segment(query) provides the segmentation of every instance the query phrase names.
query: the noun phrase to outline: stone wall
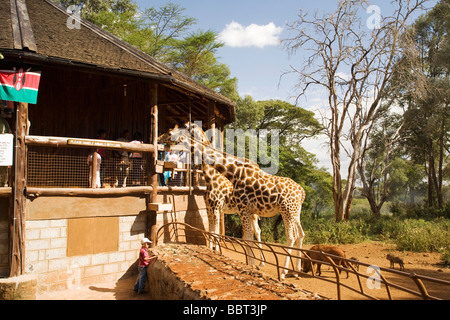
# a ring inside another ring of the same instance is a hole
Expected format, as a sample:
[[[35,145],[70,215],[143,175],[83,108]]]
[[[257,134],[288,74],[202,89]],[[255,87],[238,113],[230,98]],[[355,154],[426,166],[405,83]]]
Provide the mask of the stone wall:
[[[70,219],[27,220],[26,225],[26,273],[38,275],[38,292],[62,290],[106,282],[115,281],[123,277],[136,273],[139,250],[141,246],[140,241],[145,235],[146,223],[146,213],[133,216],[118,216],[119,224],[118,251],[72,256],[68,256],[68,223]],[[173,213],[169,212],[157,214],[157,228],[166,223],[175,221],[184,222],[202,228],[207,225],[206,210],[202,210]],[[84,240],[80,239],[79,244],[83,245]],[[108,236],[102,241],[109,241]],[[165,238],[164,233],[161,240]]]
[[[204,246],[173,244],[163,244],[151,250],[158,256],[158,260],[147,269],[150,298],[154,300],[275,300],[285,299],[292,300],[307,300],[322,299],[322,297],[302,289],[292,284],[280,282],[254,267],[246,265],[238,261],[217,253]]]
[[[136,266],[140,247],[140,241],[145,235],[147,225],[146,206],[145,198],[134,197],[102,198],[70,197],[40,197],[27,200],[25,235],[25,271],[27,275],[37,275],[37,293],[75,288],[82,286],[114,281],[137,272]],[[176,221],[189,224],[197,228],[204,229],[209,225],[202,195],[185,196],[161,195],[159,201],[175,203],[176,212],[162,212],[157,214],[157,228],[167,223]],[[0,278],[9,277],[9,230],[8,211],[6,206],[0,206]],[[160,241],[170,240],[171,234],[167,231],[161,234]],[[83,225],[90,230],[91,237],[85,235]],[[73,231],[76,225],[77,233]],[[99,247],[101,243],[108,244]]]
[[[0,279],[0,300],[32,300],[36,299],[37,287],[37,277],[34,275],[22,275],[22,276]]]
[[[145,215],[119,217],[119,250],[114,252],[104,252],[96,254],[67,257],[67,227],[68,219],[27,221],[26,228],[26,273],[38,274],[38,292],[60,290],[74,288],[85,285],[117,280],[126,273],[135,269],[130,269],[137,259],[140,242],[144,235],[146,223]]]

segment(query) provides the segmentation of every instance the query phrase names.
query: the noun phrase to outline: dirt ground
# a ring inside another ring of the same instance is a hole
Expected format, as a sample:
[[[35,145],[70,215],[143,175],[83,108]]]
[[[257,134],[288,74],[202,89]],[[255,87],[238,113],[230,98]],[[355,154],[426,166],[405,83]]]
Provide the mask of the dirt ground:
[[[386,255],[390,253],[403,259],[405,263],[405,272],[409,274],[414,273],[432,278],[434,278],[450,281],[450,269],[444,267],[440,265],[441,259],[441,255],[437,253],[426,253],[404,252],[395,250],[395,245],[372,241],[358,244],[340,245],[339,247],[344,250],[348,258],[354,257],[358,258],[361,262],[385,268],[390,268],[390,262],[386,259]],[[286,281],[294,284],[304,289],[332,299],[337,299],[337,291],[336,284],[308,276],[303,276],[299,277],[286,277]],[[430,295],[443,299],[450,300],[450,286],[446,286],[427,281],[423,281]],[[417,291],[418,289],[411,277],[404,277],[394,274],[382,272],[387,280],[401,286]],[[367,285],[367,278],[361,278],[361,282],[364,292],[379,299],[388,299],[386,288],[383,284],[377,288],[372,285],[372,290]],[[393,300],[422,299],[411,294],[392,288],[391,292]],[[366,299],[365,297],[346,288],[342,288],[341,293],[341,298],[347,300],[355,300]],[[348,280],[344,271],[341,275],[342,283],[359,290],[359,285],[356,275],[350,274]],[[331,280],[335,280],[335,274],[332,268],[328,266],[322,266],[322,277]],[[267,265],[259,269],[276,277],[276,269],[271,266]],[[359,272],[370,276],[374,274],[374,271],[366,266],[361,266]],[[235,256],[234,259],[243,259],[236,254],[226,253]],[[304,249],[309,249],[313,245],[304,245]],[[400,269],[396,263],[395,270]]]
[[[405,272],[418,274],[434,278],[450,281],[450,270],[443,268],[440,264],[440,253],[423,253],[401,252],[395,250],[395,246],[380,242],[369,242],[365,243],[339,246],[346,252],[347,257],[356,257],[362,262],[381,267],[389,268],[390,264],[385,255],[389,253],[402,257],[405,262]],[[41,294],[36,298],[40,300],[149,300],[147,294],[139,295],[132,290],[135,280],[135,276],[112,283],[108,283],[83,287],[78,289]],[[308,291],[333,299],[337,298],[336,284],[308,276],[288,277],[285,281]],[[428,281],[423,281],[430,294],[443,299],[450,300],[450,286],[439,285]],[[387,280],[416,291],[418,290],[412,279],[408,277],[403,277],[393,274],[383,273]],[[382,285],[378,288],[368,289],[366,278],[361,278],[361,282],[364,292],[380,299],[387,299],[386,288]],[[361,295],[342,287],[342,299],[351,300],[367,299]],[[391,289],[392,299],[421,299],[412,295],[395,289]],[[342,283],[355,288],[359,288],[357,277],[351,274],[347,280],[345,273],[341,273]],[[335,280],[334,272],[330,267],[322,266],[322,276],[326,279]],[[276,279],[276,269],[271,266],[258,267],[261,272]],[[225,255],[234,259],[243,261],[243,255],[223,251]],[[372,276],[373,272],[368,272],[367,267],[362,266],[358,272]],[[305,245],[304,248],[308,249],[312,246]]]

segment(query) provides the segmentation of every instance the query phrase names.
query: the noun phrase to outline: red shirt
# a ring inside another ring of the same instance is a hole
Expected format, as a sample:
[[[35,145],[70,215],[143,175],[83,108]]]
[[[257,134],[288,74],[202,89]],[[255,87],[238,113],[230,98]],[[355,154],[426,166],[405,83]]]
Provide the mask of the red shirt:
[[[139,258],[139,266],[147,267],[149,265],[150,261],[151,260],[145,260],[145,259],[150,257],[147,248],[143,247],[142,247],[140,251]]]

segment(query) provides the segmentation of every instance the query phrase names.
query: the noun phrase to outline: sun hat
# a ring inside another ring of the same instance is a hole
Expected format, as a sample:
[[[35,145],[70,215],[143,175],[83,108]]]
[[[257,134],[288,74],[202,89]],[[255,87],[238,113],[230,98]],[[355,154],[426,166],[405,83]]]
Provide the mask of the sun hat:
[[[141,240],[141,244],[147,243],[151,243],[153,242],[148,239],[149,238],[144,238]]]

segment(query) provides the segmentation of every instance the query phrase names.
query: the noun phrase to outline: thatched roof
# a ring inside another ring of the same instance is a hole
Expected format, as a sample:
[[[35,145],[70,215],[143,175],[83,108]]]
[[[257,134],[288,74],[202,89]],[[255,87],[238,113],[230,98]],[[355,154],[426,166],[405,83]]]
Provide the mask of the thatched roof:
[[[62,7],[49,0],[0,0],[0,52],[4,55],[6,60],[13,58],[29,63],[59,65],[97,71],[114,73],[146,79],[151,79],[181,91],[188,95],[192,94],[207,100],[215,102],[222,111],[227,111],[225,116],[229,122],[234,121],[235,111],[233,102],[227,98],[161,63],[144,53],[86,20],[81,19],[80,24],[81,28],[71,29],[67,27],[67,20],[72,16]]]

